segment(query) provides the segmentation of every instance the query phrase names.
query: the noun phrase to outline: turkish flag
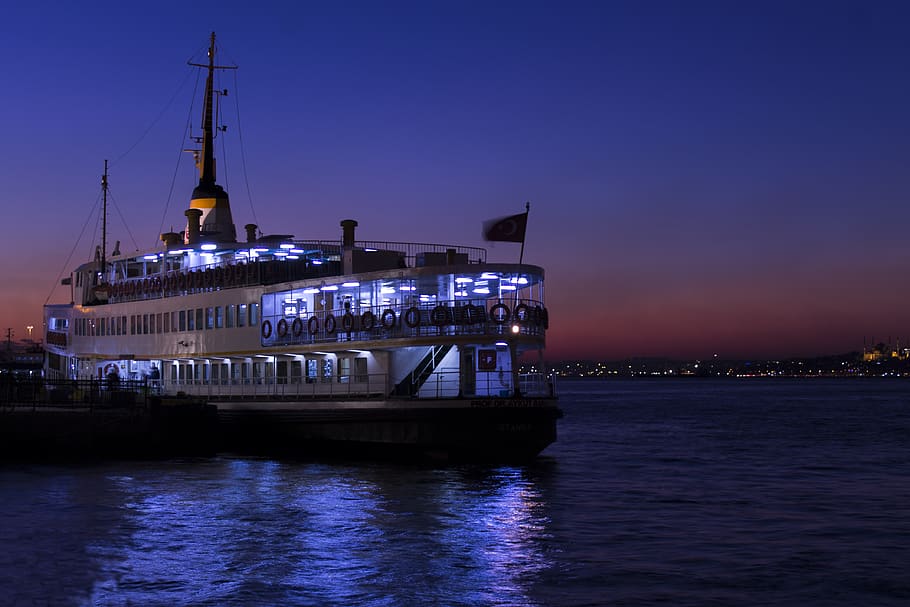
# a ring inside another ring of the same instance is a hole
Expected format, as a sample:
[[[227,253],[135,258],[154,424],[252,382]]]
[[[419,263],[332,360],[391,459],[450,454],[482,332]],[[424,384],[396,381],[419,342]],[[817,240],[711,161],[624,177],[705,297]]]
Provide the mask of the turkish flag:
[[[492,241],[524,242],[527,223],[528,213],[526,212],[515,215],[491,220],[484,223],[483,228],[483,236],[485,240]]]

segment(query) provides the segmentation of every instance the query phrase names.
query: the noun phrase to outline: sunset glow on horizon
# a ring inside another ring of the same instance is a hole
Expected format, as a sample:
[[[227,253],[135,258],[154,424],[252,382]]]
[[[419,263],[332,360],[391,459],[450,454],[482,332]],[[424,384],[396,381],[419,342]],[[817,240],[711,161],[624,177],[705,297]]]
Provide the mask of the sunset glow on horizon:
[[[421,242],[486,247],[488,261],[518,262],[520,244],[482,241],[482,222],[530,209],[522,261],[545,268],[549,319],[547,360],[644,356],[734,358],[808,356],[861,350],[865,341],[910,340],[907,227],[910,223],[910,40],[904,31],[910,7],[901,3],[838,2],[822,5],[694,3],[442,4],[409,3],[263,7],[230,2],[215,14],[200,6],[164,2],[140,9],[105,1],[85,6],[13,6],[0,28],[0,49],[11,59],[0,68],[5,91],[2,177],[5,220],[0,297],[3,330],[13,329],[14,339],[43,338],[42,305],[69,301],[60,279],[91,258],[100,239],[98,208],[104,159],[111,165],[108,252],[118,240],[123,252],[160,247],[159,234],[181,229],[196,180],[186,129],[199,128],[198,73],[186,61],[202,58],[211,31],[218,32],[219,59],[240,67],[221,74],[221,122],[228,127],[217,139],[218,182],[228,191],[239,240],[247,223],[257,223],[266,234],[292,234],[299,239],[341,239],[340,219],[356,219],[358,240]]]

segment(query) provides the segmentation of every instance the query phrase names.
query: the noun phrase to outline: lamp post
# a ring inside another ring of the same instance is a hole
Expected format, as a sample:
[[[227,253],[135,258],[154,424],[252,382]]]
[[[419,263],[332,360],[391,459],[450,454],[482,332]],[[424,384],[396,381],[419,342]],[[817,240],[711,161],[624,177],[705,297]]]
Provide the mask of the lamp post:
[[[34,326],[32,325],[27,325],[26,328],[28,332],[28,336],[30,340],[31,339],[32,333],[33,328],[34,330]]]

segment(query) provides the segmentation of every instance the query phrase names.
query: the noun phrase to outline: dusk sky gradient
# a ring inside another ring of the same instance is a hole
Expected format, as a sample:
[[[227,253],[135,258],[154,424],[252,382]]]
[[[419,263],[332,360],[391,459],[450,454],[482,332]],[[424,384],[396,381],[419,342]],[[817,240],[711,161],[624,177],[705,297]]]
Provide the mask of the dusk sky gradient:
[[[0,185],[4,222],[0,301],[3,326],[23,338],[30,323],[40,339],[43,303],[69,301],[61,276],[89,258],[100,235],[97,212],[104,158],[111,161],[110,237],[125,251],[156,246],[159,232],[182,228],[196,174],[184,135],[188,118],[197,132],[201,113],[196,71],[185,62],[203,59],[210,31],[216,31],[221,62],[237,63],[239,71],[222,73],[219,87],[229,89],[221,120],[229,127],[218,147],[218,180],[230,192],[235,224],[258,223],[264,233],[292,233],[299,238],[340,238],[340,219],[358,220],[357,239],[432,242],[487,247],[490,261],[518,262],[519,246],[481,240],[482,221],[531,208],[524,261],[545,267],[550,318],[547,358],[704,357],[785,357],[857,351],[865,340],[910,339],[910,2],[575,2],[123,3],[11,3],[0,23],[2,110]],[[88,215],[96,217],[78,238]]]

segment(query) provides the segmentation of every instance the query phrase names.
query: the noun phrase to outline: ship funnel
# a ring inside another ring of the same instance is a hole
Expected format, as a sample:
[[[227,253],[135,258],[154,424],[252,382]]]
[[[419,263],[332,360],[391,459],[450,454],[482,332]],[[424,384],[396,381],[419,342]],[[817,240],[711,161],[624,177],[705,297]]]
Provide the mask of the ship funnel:
[[[256,233],[258,228],[257,224],[246,224],[244,227],[246,231],[246,235],[247,241],[251,243],[256,241],[257,239]]]
[[[354,253],[353,251],[355,239],[355,229],[358,225],[357,221],[351,219],[341,220],[340,224],[343,230],[342,247],[342,269],[344,274],[349,274],[353,273],[353,259]]]
[[[184,242],[189,245],[192,245],[198,243],[200,236],[200,221],[203,214],[202,210],[195,208],[191,208],[184,211],[187,218],[187,229]]]
[[[341,220],[340,224],[343,230],[343,239],[342,243],[344,247],[353,247],[355,239],[355,229],[358,225],[358,221],[351,219]]]
[[[181,242],[181,237],[179,233],[173,232],[169,232],[160,234],[160,239],[164,244],[166,248],[171,248],[177,245]],[[119,255],[119,251],[114,254]],[[119,240],[118,242],[118,250],[119,248]]]

